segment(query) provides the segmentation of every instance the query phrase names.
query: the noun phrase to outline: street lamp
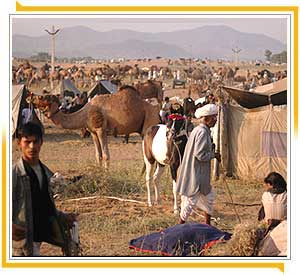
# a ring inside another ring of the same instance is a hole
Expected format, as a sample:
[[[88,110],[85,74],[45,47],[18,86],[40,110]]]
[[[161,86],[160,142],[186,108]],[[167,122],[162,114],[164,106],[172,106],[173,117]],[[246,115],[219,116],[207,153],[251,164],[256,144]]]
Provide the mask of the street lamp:
[[[239,59],[239,53],[243,50],[238,48],[238,47],[236,47],[231,50],[234,52],[235,58],[235,62],[236,64],[235,65],[237,66]]]
[[[51,71],[53,74],[54,70],[54,66],[55,54],[55,36],[59,31],[60,29],[55,30],[55,28],[56,27],[52,26],[52,30],[50,31],[49,32],[46,28],[45,30],[51,37]],[[53,86],[53,80],[51,80],[51,89],[55,88]]]

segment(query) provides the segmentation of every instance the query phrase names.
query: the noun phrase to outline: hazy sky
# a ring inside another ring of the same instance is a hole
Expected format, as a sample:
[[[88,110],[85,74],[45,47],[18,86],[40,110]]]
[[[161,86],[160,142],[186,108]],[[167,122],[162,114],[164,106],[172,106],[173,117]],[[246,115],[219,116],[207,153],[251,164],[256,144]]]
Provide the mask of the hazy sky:
[[[114,29],[127,29],[144,32],[161,32],[195,28],[207,25],[225,25],[233,28],[238,31],[252,33],[261,33],[286,43],[287,31],[287,18],[250,18],[243,15],[241,18],[232,18],[232,16],[227,16],[227,18],[189,18],[163,18],[146,18],[140,15],[141,18],[98,18],[90,16],[89,18],[73,18],[65,16],[64,18],[45,18],[21,17],[12,17],[12,34],[20,34],[32,36],[40,36],[46,34],[44,29],[50,29],[52,25],[60,29],[73,26],[81,25],[86,26],[98,31],[108,31]]]

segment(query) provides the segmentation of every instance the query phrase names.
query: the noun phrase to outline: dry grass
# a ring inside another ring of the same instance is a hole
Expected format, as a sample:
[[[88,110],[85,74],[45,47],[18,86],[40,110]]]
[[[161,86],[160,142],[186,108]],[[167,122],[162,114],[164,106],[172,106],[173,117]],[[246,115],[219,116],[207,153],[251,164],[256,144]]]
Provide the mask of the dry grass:
[[[258,245],[259,240],[261,240],[266,229],[266,223],[248,222],[245,223],[236,225],[232,236],[230,240],[226,242],[221,242],[214,245],[211,248],[205,252],[205,256],[244,256],[246,257],[255,256],[257,251]]]
[[[147,196],[144,175],[140,176],[143,164],[140,137],[133,135],[129,144],[124,144],[121,138],[110,138],[111,165],[108,173],[95,165],[94,152],[94,146],[91,139],[81,139],[78,132],[59,129],[50,124],[46,124],[46,133],[40,158],[54,171],[60,172],[66,179],[67,185],[55,189],[60,194],[56,202],[58,208],[64,211],[79,213],[80,235],[83,256],[143,256],[147,254],[134,251],[128,249],[128,244],[131,239],[172,226],[177,223],[178,216],[172,213],[173,206],[172,183],[169,169],[165,170],[161,180],[161,195],[162,201],[161,205],[150,208],[145,204],[109,199],[105,196],[112,196],[146,202]],[[213,183],[216,196],[214,216],[218,218],[218,223],[213,224],[222,230],[232,232],[238,221],[227,194],[224,182],[220,180]],[[238,180],[226,179],[231,191],[235,202],[251,204],[259,202],[261,195],[261,184],[256,182],[246,182]],[[256,216],[259,206],[236,206],[240,217],[243,222],[251,222],[256,220]],[[61,255],[60,249],[44,244],[43,249],[43,255]],[[17,159],[20,154],[14,140],[12,148],[13,152],[12,157],[13,161]],[[204,218],[194,213],[191,217],[191,221],[203,222]],[[72,199],[87,197],[89,198],[81,200]],[[76,181],[77,176],[82,177]]]

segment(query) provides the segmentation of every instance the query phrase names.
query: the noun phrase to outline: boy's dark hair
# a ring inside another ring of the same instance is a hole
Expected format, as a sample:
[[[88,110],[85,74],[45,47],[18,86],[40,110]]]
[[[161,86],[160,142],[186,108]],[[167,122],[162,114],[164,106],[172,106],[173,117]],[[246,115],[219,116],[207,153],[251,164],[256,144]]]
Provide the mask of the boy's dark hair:
[[[24,124],[20,130],[18,132],[18,137],[19,141],[22,137],[34,136],[38,139],[41,140],[43,139],[43,134],[42,130],[40,126],[34,123],[30,122]]]
[[[279,173],[275,172],[270,172],[264,180],[265,183],[268,183],[273,186],[273,189],[278,190],[282,190],[286,191],[287,187],[286,181],[285,180]]]

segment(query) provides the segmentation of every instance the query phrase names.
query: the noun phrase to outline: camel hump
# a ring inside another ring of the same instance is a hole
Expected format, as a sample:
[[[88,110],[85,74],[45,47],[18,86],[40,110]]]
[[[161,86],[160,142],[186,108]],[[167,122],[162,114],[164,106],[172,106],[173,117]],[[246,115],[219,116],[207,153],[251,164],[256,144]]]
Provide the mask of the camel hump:
[[[120,87],[118,93],[129,92],[127,93],[133,94],[139,96],[140,96],[140,95],[136,88],[130,85],[124,85]]]
[[[130,90],[137,91],[135,87],[130,85],[124,85],[120,87],[119,90],[119,91],[126,90]]]

